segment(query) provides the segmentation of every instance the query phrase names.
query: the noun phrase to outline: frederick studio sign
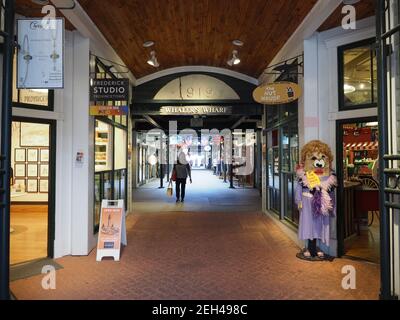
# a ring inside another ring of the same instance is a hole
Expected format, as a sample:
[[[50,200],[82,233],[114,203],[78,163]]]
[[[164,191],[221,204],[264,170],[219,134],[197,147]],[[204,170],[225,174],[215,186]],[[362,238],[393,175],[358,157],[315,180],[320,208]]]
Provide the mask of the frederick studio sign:
[[[90,97],[91,101],[129,101],[129,79],[95,79],[92,84],[90,88]]]
[[[164,106],[160,108],[160,114],[163,115],[224,115],[232,113],[232,108],[228,106]]]
[[[298,84],[290,82],[277,82],[263,85],[259,87],[254,91],[253,96],[254,100],[262,104],[271,105],[284,104],[292,102],[298,100],[302,94],[302,90]]]

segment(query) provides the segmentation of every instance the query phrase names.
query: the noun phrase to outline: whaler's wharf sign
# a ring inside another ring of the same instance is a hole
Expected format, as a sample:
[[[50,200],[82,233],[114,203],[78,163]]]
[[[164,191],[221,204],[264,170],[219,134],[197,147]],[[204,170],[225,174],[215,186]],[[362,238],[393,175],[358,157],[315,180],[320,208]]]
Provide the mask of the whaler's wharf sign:
[[[160,114],[163,115],[223,115],[232,114],[232,107],[228,106],[164,106],[160,108]]]

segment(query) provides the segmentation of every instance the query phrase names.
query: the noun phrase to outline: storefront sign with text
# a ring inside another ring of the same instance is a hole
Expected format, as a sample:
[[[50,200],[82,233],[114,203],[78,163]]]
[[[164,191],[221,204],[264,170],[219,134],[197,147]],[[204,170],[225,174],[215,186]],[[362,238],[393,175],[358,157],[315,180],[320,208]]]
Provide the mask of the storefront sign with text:
[[[223,106],[165,106],[160,108],[160,114],[163,115],[224,115],[232,113],[232,108]]]
[[[129,101],[129,79],[94,79],[92,84],[90,87],[90,97],[91,101]]]
[[[129,111],[129,110],[128,106],[91,106],[90,109],[90,116],[110,116],[127,115]]]
[[[254,100],[261,104],[269,105],[284,104],[292,102],[298,100],[302,94],[302,90],[298,84],[290,82],[277,82],[263,85],[259,87],[253,92],[253,96]]]

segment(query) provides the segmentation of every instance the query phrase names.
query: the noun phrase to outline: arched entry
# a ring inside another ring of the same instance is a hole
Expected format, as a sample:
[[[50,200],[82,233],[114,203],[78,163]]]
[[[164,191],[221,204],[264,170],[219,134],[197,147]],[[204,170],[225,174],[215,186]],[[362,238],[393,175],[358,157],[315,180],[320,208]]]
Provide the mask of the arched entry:
[[[262,106],[253,101],[252,93],[256,87],[254,83],[225,74],[204,72],[182,72],[184,73],[170,74],[145,82],[135,87],[133,91],[133,103],[131,107],[134,126],[134,137],[133,146],[136,146],[136,175],[138,184],[144,184],[153,178],[162,176],[160,183],[161,188],[165,186],[166,178],[170,176],[173,162],[176,157],[172,148],[178,146],[179,151],[182,145],[190,145],[185,150],[192,159],[193,168],[200,168],[206,170],[210,170],[228,184],[223,188],[230,186],[257,188],[261,191],[261,128]],[[225,130],[230,131],[239,130],[244,132],[241,137],[239,132],[232,139],[235,146],[233,154],[227,151],[228,139],[221,139],[221,133]],[[251,164],[254,168],[250,173],[243,169],[235,169],[230,164],[229,159],[241,158],[245,159],[251,151],[252,155],[242,163]],[[143,134],[156,129],[166,134],[165,142],[156,137],[150,137],[150,142],[143,143]],[[162,159],[164,153],[168,154],[166,166],[158,166],[158,172],[153,169],[155,157]],[[219,132],[218,142],[210,136],[204,139],[203,134],[207,130],[211,132]],[[148,150],[153,144],[165,147],[153,152]],[[244,131],[253,131],[253,137]],[[185,135],[173,133],[178,132],[185,131]],[[242,137],[244,142],[234,142]],[[252,149],[247,148],[252,142]],[[142,156],[147,155],[148,160]],[[197,140],[192,137],[196,136]]]

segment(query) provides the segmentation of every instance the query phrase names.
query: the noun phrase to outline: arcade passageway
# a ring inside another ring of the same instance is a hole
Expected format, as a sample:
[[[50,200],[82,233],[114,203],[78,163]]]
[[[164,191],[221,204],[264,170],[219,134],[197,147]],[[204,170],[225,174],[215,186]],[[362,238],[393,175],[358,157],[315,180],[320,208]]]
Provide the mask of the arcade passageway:
[[[119,264],[109,260],[95,263],[95,250],[88,257],[65,257],[55,261],[64,267],[57,272],[57,289],[50,292],[41,289],[42,275],[11,283],[11,288],[18,299],[173,299],[312,299],[377,299],[376,293],[379,289],[379,266],[365,262],[337,259],[332,262],[310,263],[295,258],[299,248],[283,232],[273,220],[259,211],[259,196],[254,189],[243,189],[229,190],[223,182],[206,171],[193,171],[193,185],[188,186],[187,203],[176,205],[174,200],[166,198],[165,189],[158,190],[156,182],[135,191],[134,213],[127,217],[128,245],[124,250]],[[342,267],[351,264],[357,269],[357,290],[346,290],[342,288]]]

